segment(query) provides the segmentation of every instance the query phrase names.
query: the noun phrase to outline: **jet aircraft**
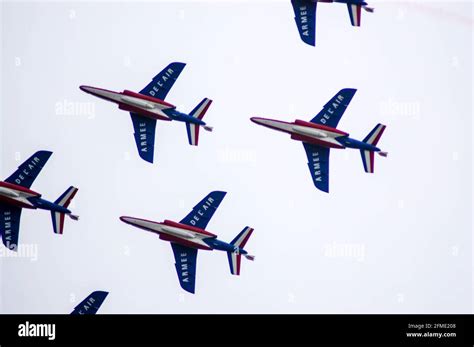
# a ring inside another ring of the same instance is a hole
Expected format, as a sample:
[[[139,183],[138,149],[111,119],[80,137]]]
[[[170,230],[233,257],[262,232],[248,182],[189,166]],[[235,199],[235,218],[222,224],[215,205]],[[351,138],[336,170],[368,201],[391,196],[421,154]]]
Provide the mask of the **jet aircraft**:
[[[353,26],[360,26],[361,22],[361,8],[369,12],[373,12],[375,10],[367,5],[369,4],[362,0],[291,0],[295,15],[295,21],[301,38],[307,45],[315,46],[316,40],[315,38],[316,34],[316,10],[318,2],[326,2],[330,3],[334,2],[346,4],[348,9],[350,19]]]
[[[254,123],[279,131],[287,133],[291,135],[291,139],[302,142],[308,158],[308,166],[315,186],[322,191],[329,192],[329,155],[331,147],[340,149],[351,148],[360,150],[365,172],[369,173],[374,173],[374,152],[386,158],[387,152],[382,151],[376,146],[387,126],[379,124],[361,141],[350,138],[349,134],[336,128],[340,120],[356,91],[356,89],[342,89],[333,97],[313,119],[309,122],[301,120],[296,120],[291,123],[283,121],[256,117],[250,118]]]
[[[45,151],[38,151],[20,165],[16,171],[4,181],[0,181],[0,228],[3,244],[9,249],[13,251],[17,251],[21,212],[23,208],[32,209],[41,209],[50,211],[52,219],[54,233],[59,234],[63,234],[64,220],[65,214],[74,220],[78,220],[79,217],[71,213],[68,207],[78,190],[77,188],[71,186],[53,203],[42,198],[42,195],[30,189],[32,184],[50,157],[53,152]]]
[[[165,220],[162,222],[157,222],[133,217],[121,216],[120,220],[135,227],[154,233],[158,234],[160,239],[170,242],[175,258],[175,266],[181,287],[186,291],[191,293],[195,293],[196,264],[198,250],[218,250],[227,252],[231,275],[240,275],[241,256],[253,261],[255,257],[249,254],[244,248],[253,231],[251,227],[246,226],[229,244],[225,242],[217,239],[217,235],[205,230],[207,225],[226,194],[226,192],[218,191],[213,191],[198,203],[187,216],[178,223],[170,220]]]
[[[120,92],[116,92],[89,86],[80,86],[80,89],[85,92],[114,103],[118,104],[119,109],[131,112],[130,113],[134,129],[134,136],[139,155],[144,160],[153,164],[154,154],[155,132],[157,120],[168,121],[177,121],[184,122],[186,126],[189,144],[197,147],[199,139],[199,130],[201,126],[208,131],[212,131],[212,127],[208,125],[202,120],[213,100],[205,98],[188,114],[183,113],[178,111],[174,105],[164,101],[168,93],[184,68],[184,63],[175,62],[170,64],[158,74],[153,79],[147,86],[138,93],[127,90]]]

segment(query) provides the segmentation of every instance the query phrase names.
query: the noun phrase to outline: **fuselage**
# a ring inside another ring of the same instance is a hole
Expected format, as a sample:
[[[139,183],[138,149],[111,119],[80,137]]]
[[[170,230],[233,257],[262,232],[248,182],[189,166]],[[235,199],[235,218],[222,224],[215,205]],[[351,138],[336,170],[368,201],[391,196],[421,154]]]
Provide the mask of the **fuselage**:
[[[0,202],[13,206],[21,208],[34,209],[41,209],[58,212],[64,213],[68,214],[71,213],[68,209],[61,206],[57,204],[53,203],[41,198],[41,194],[38,193],[22,186],[6,182],[0,181]]]
[[[80,89],[85,92],[105,100],[118,104],[119,109],[139,114],[143,116],[158,120],[170,121],[173,120],[189,123],[194,123],[200,125],[206,125],[206,123],[200,119],[196,118],[184,113],[177,111],[175,106],[160,99],[126,90],[122,92],[116,92],[104,89],[87,86],[80,86]]]
[[[120,220],[135,227],[158,234],[161,240],[177,243],[185,246],[203,250],[218,250],[237,253],[244,255],[248,253],[245,250],[238,247],[217,239],[217,235],[214,234],[202,229],[184,224],[166,220],[162,222],[156,222],[133,217],[121,216]]]
[[[301,120],[296,120],[292,123],[283,121],[256,117],[250,119],[255,123],[269,128],[275,130],[287,133],[291,135],[291,139],[311,144],[329,148],[340,148],[338,149],[352,148],[371,151],[381,151],[377,147],[361,141],[350,138],[348,133],[342,131],[334,128]]]

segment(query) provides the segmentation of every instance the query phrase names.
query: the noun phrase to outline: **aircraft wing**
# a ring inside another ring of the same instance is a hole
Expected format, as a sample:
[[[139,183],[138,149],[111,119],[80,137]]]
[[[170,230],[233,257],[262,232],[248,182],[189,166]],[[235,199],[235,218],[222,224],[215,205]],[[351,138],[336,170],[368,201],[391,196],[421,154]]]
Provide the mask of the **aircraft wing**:
[[[329,192],[329,157],[330,149],[323,147],[306,143],[303,143],[307,155],[308,161],[308,166],[315,186],[319,189],[325,192]]]
[[[6,182],[19,185],[28,188],[30,188],[36,178],[39,174],[46,163],[52,154],[52,152],[48,151],[38,151],[29,158],[19,166],[17,170],[10,176],[4,181]]]
[[[295,21],[301,38],[306,44],[310,45],[315,46],[316,20],[316,16],[317,2],[309,0],[292,0],[292,5],[294,10],[295,16]]]
[[[17,251],[18,240],[19,236],[19,230],[21,214],[21,208],[4,204],[0,204],[0,233],[2,237],[3,244],[9,249],[13,251]]]
[[[143,159],[148,162],[153,163],[154,153],[155,132],[156,128],[156,120],[151,118],[145,117],[135,113],[130,112],[133,124],[134,130],[134,136],[139,155]]]
[[[175,265],[180,284],[183,289],[191,293],[195,293],[196,264],[197,262],[197,255],[198,251],[196,248],[192,248],[188,247],[172,242],[171,244],[173,251],[175,259]]]
[[[98,310],[104,301],[108,294],[108,292],[102,291],[94,291],[86,298],[74,308],[73,312],[71,312],[71,315],[79,315],[92,314],[96,314]]]
[[[213,191],[200,201],[185,218],[181,220],[181,223],[203,229],[205,229],[211,218],[225,196],[227,192],[217,191]]]
[[[151,96],[159,99],[164,100],[177,79],[184,68],[186,64],[182,63],[175,62],[170,64],[163,70],[153,78],[153,79],[144,89],[140,91],[140,94]]]
[[[323,108],[311,121],[312,123],[325,125],[334,128],[336,128],[341,118],[354,95],[357,89],[350,89],[346,88],[339,91],[329,102],[325,104]]]
[[[359,27],[361,23],[361,11],[362,5],[358,4],[348,3],[347,5],[350,18],[352,26],[356,26]]]

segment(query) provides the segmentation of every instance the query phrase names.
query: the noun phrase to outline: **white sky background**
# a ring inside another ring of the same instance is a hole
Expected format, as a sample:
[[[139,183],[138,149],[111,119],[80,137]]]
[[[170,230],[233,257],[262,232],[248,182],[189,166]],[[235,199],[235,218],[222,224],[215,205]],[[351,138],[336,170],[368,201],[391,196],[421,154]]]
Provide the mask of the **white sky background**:
[[[472,313],[472,4],[468,2],[370,2],[376,9],[375,14],[362,13],[362,28],[351,27],[345,4],[318,4],[316,49],[305,45],[299,39],[290,2],[99,2],[2,2],[1,7],[1,177],[7,177],[35,150],[48,149],[55,152],[32,188],[53,202],[70,184],[80,187],[71,210],[81,216],[80,222],[66,221],[64,236],[53,234],[49,212],[23,210],[19,244],[38,245],[38,261],[25,258],[1,258],[1,313],[67,313],[92,290],[106,290],[110,293],[99,313]],[[196,295],[185,293],[178,284],[171,247],[156,236],[119,222],[118,216],[127,215],[160,221],[166,218],[178,221],[211,189],[229,192],[207,228],[229,242],[246,224],[256,229],[246,248],[257,257],[253,263],[243,259],[241,277],[230,276],[225,252],[201,252],[198,256]],[[374,175],[365,174],[358,150],[332,150],[329,196],[313,188],[303,147],[288,136],[253,124],[248,118],[258,116],[288,120],[312,118],[337,91],[348,86],[359,89],[338,126],[360,140],[379,122],[388,125],[379,145],[390,154],[386,159],[377,156]],[[204,96],[215,100],[204,119],[215,128],[214,133],[201,132],[199,148],[188,146],[184,124],[162,122],[157,125],[154,166],[142,161],[136,152],[130,116],[112,104],[79,91],[81,83],[113,90],[139,90],[172,60],[188,64],[166,99],[188,113]],[[58,112],[57,106],[68,102],[93,107],[90,112]]]

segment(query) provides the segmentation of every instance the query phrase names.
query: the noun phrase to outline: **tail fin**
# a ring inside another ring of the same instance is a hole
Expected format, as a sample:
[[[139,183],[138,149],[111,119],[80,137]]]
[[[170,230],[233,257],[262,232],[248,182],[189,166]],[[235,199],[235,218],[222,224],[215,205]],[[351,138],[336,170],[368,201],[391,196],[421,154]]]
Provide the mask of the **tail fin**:
[[[364,142],[374,146],[376,146],[382,135],[386,127],[386,126],[381,124],[377,124],[377,125],[366,137],[363,141]],[[370,173],[374,173],[374,152],[366,150],[361,150],[361,155],[364,167],[365,172]],[[379,151],[377,153],[385,158],[388,154],[387,152]]]
[[[212,102],[213,101],[209,99],[205,98],[191,111],[190,116],[194,117],[198,119],[203,120],[202,119],[206,113]],[[186,123],[189,144],[196,146],[198,145],[200,125],[193,123]],[[208,131],[212,131],[212,127],[205,125],[204,129]]]
[[[240,275],[241,254],[240,254],[239,250],[244,248],[254,229],[247,226],[232,240],[230,244],[235,246],[235,252],[227,252],[231,274],[236,275]],[[254,256],[246,254],[243,255],[248,259],[253,261],[255,258]]]
[[[70,186],[55,202],[55,204],[59,205],[65,208],[67,208],[74,197],[78,190],[76,187]],[[65,213],[58,212],[53,210],[51,213],[54,233],[59,234],[63,234],[64,220]],[[69,217],[74,220],[78,220],[80,218],[77,216],[72,214],[68,214]]]

